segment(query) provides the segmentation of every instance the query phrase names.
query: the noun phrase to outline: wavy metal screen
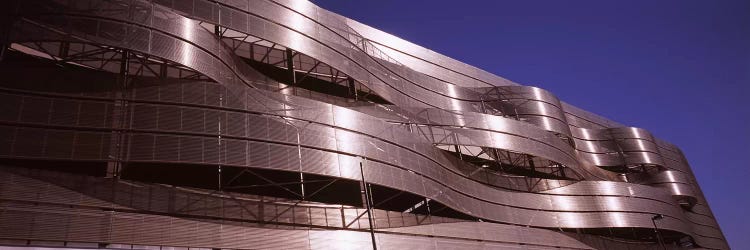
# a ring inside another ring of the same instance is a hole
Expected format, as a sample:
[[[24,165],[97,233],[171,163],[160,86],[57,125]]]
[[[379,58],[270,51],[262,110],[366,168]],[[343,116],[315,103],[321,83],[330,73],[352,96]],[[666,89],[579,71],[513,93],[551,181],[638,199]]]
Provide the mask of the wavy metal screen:
[[[729,248],[680,149],[640,128],[627,127],[564,103],[545,89],[519,85],[302,1],[120,0],[50,1],[11,1],[4,22],[0,96],[0,245],[125,248],[144,246],[256,249],[280,248],[485,249],[522,248],[594,249]]]

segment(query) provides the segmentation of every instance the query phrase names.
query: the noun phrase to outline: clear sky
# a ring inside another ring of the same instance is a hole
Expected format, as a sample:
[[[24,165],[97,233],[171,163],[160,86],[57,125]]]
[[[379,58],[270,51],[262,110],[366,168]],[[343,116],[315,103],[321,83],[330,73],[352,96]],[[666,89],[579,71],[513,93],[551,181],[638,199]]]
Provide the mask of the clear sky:
[[[319,6],[359,21],[451,57],[522,84],[536,86],[552,91],[562,100],[627,125],[645,128],[656,136],[676,144],[685,153],[732,248],[737,249],[750,249],[750,131],[750,30],[750,1],[644,1],[395,1],[316,0]]]

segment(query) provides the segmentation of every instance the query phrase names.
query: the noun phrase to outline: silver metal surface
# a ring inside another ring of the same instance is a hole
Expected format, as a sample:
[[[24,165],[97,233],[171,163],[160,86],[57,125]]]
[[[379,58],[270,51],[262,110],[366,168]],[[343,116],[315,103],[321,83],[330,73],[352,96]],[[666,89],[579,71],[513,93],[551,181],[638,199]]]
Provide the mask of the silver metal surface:
[[[660,213],[659,229],[691,237],[699,247],[723,249],[728,247],[680,149],[639,128],[626,127],[563,103],[548,91],[535,87],[521,86],[301,1],[143,1],[91,0],[87,1],[35,1],[20,4],[10,41],[63,59],[63,43],[94,45],[118,51],[124,50],[201,75],[193,81],[163,79],[150,86],[147,80],[137,82],[127,100],[133,111],[128,128],[113,128],[112,124],[80,122],[105,119],[100,113],[75,111],[75,122],[64,119],[38,119],[23,106],[59,110],[71,105],[104,107],[105,111],[116,109],[108,97],[85,97],[50,91],[10,90],[4,87],[0,104],[20,108],[16,115],[0,116],[4,140],[11,141],[11,148],[0,152],[3,158],[109,161],[103,141],[110,141],[111,130],[128,134],[127,162],[189,164],[298,172],[347,180],[362,181],[396,190],[439,203],[468,217],[504,224],[466,223],[466,230],[503,231],[502,227],[646,229],[652,228],[652,216]],[[206,27],[215,27],[272,43],[269,52],[277,45],[310,57],[341,72],[391,104],[368,104],[349,108],[269,89],[279,83],[249,65],[246,58],[255,58],[234,47],[249,43],[220,37]],[[488,156],[481,160],[504,163],[498,155],[526,159],[530,168],[561,168],[555,178],[497,172],[462,159],[473,149]],[[423,240],[433,245],[454,244],[433,239],[417,239],[409,234],[453,236],[464,233],[445,224],[386,229],[407,235],[377,234],[383,245]],[[366,233],[348,231],[328,232],[288,230],[290,234],[311,239],[303,248],[319,248],[323,241],[348,238],[342,248],[368,246]],[[102,140],[95,155],[73,142],[46,143],[36,152],[21,150],[30,147],[15,139],[36,133]],[[82,62],[78,64],[105,71],[118,72],[113,68]],[[574,240],[554,243],[573,248],[586,248]],[[168,72],[143,78],[174,78]],[[70,152],[60,152],[58,147],[77,149]],[[552,242],[533,241],[548,247]]]

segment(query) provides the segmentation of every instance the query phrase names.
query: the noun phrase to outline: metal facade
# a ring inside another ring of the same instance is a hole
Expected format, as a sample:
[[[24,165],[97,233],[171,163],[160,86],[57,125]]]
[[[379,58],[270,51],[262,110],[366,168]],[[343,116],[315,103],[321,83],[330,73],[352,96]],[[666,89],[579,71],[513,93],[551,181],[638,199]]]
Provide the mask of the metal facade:
[[[279,0],[62,0],[9,1],[3,11],[0,110],[0,245],[124,248],[152,247],[265,249],[274,248],[315,249],[377,248],[382,249],[671,249],[694,248],[729,249],[681,150],[642,129],[624,126],[565,103],[544,89],[517,84],[320,8],[308,2]]]

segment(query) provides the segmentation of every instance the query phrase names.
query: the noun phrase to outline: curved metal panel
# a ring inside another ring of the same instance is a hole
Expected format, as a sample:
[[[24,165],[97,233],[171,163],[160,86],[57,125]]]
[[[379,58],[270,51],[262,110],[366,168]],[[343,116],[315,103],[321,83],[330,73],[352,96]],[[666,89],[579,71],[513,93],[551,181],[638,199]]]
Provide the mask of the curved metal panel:
[[[430,64],[419,63],[418,71],[382,52],[379,48],[347,25],[348,21],[307,3],[300,4],[265,1],[138,1],[93,0],[77,2],[42,1],[22,4],[19,10],[23,18],[14,26],[11,41],[19,43],[54,41],[101,45],[114,50],[127,49],[146,57],[161,58],[215,81],[177,82],[183,98],[169,97],[169,86],[158,86],[154,96],[151,87],[134,88],[132,127],[120,129],[129,135],[129,161],[213,165],[286,171],[359,181],[366,175],[367,182],[437,202],[465,216],[501,223],[544,228],[652,228],[653,214],[661,214],[660,229],[692,236],[701,247],[725,248],[726,244],[679,149],[656,138],[644,129],[628,127],[607,127],[614,124],[586,112],[573,111],[548,91],[524,86],[476,87],[499,79],[465,68],[437,76],[443,81],[419,71],[458,65],[454,62],[431,62],[443,58],[407,45],[406,51]],[[367,106],[350,109],[297,96],[261,90],[274,82],[254,69],[218,36],[205,28],[200,21],[277,43],[320,61],[344,73],[394,105]],[[555,162],[575,171],[581,177],[568,180],[537,180],[547,186],[540,192],[518,192],[530,186],[522,176],[496,175],[438,148],[442,144],[492,150],[501,150]],[[44,133],[55,133],[56,126],[68,126],[81,130],[110,129],[104,124],[67,124],[64,119],[39,119],[22,112],[18,117],[4,118],[15,137],[24,132],[16,127],[46,127]],[[628,177],[598,167],[650,167],[657,169]],[[56,98],[74,98],[66,95],[40,98],[23,97],[39,106],[64,107]],[[2,156],[42,158],[50,156],[12,150]],[[476,79],[465,87],[447,81],[466,78]],[[70,158],[106,160],[106,156],[71,155]],[[693,211],[686,211],[678,203],[687,199]],[[200,92],[189,98],[186,89]],[[93,102],[109,100],[93,98]]]

